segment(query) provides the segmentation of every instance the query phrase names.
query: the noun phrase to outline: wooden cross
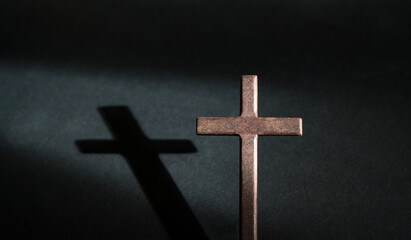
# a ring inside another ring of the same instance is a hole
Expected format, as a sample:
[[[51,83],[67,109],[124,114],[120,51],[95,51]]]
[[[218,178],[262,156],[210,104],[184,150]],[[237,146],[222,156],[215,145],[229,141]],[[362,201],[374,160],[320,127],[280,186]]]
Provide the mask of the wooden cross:
[[[257,105],[257,97],[258,93],[257,86],[257,75],[242,75],[242,93],[241,116],[237,117],[201,117],[197,118],[197,134],[204,135],[239,135],[241,139],[241,152],[240,193],[240,240],[257,240],[257,143],[258,135],[280,135],[284,136],[289,135],[298,136],[302,135],[302,118],[275,118],[277,117],[264,118],[258,117]]]

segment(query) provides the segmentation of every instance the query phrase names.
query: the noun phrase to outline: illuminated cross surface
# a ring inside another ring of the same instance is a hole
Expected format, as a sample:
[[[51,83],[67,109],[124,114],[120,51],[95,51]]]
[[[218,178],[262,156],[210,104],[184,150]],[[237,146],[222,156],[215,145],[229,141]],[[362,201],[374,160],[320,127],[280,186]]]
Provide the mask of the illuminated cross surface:
[[[206,135],[239,135],[241,139],[241,161],[240,184],[240,240],[257,240],[257,143],[258,135],[302,136],[302,118],[280,118],[274,117],[264,118],[258,117],[257,105],[257,97],[258,93],[257,86],[257,75],[242,75],[242,81],[241,116],[237,117],[201,117],[197,118],[197,134]]]

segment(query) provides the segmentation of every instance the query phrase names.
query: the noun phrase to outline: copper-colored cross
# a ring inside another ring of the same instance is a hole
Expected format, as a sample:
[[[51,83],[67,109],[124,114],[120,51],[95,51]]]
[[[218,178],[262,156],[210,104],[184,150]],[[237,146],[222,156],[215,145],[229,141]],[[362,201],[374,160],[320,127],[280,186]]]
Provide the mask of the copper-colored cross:
[[[241,116],[237,117],[201,117],[197,118],[197,134],[206,135],[239,135],[241,139],[241,153],[240,196],[240,240],[257,240],[257,143],[258,135],[287,135],[302,136],[302,118],[275,118],[277,117],[264,118],[258,117],[257,105],[257,97],[258,93],[257,86],[257,75],[242,75],[242,93]]]

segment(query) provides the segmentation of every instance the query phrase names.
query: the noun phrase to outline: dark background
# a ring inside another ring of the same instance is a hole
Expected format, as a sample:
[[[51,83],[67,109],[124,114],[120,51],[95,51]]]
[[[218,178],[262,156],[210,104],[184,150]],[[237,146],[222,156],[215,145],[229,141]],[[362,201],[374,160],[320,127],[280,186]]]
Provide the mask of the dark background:
[[[304,136],[300,137],[259,137],[259,239],[411,239],[411,170],[409,81],[411,76],[409,55],[411,9],[409,0],[365,1],[351,0],[227,1],[149,0],[143,1],[40,0],[36,1],[0,1],[0,173],[1,239],[238,239],[239,141],[237,137],[195,136],[195,118],[201,116],[238,116],[240,103],[240,75],[256,73],[259,77],[259,116],[303,117]],[[89,139],[103,140],[113,138],[119,140],[114,145],[110,142],[82,141]],[[112,152],[112,154],[94,154],[85,152]],[[179,141],[153,141],[158,139]]]

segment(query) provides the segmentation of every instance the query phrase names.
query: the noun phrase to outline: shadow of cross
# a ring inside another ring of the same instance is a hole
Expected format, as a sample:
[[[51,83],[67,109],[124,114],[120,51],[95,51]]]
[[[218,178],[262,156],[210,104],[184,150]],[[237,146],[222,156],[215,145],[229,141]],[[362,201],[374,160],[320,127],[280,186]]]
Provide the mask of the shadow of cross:
[[[76,144],[80,152],[87,153],[114,153],[121,154],[127,161],[145,194],[164,227],[171,240],[192,239],[208,239],[204,231],[168,171],[158,157],[158,153],[189,153],[196,152],[195,146],[188,140],[152,140],[145,136],[143,132],[127,107],[123,106],[112,106],[108,107],[100,107],[98,110],[110,131],[114,140],[77,140]]]

